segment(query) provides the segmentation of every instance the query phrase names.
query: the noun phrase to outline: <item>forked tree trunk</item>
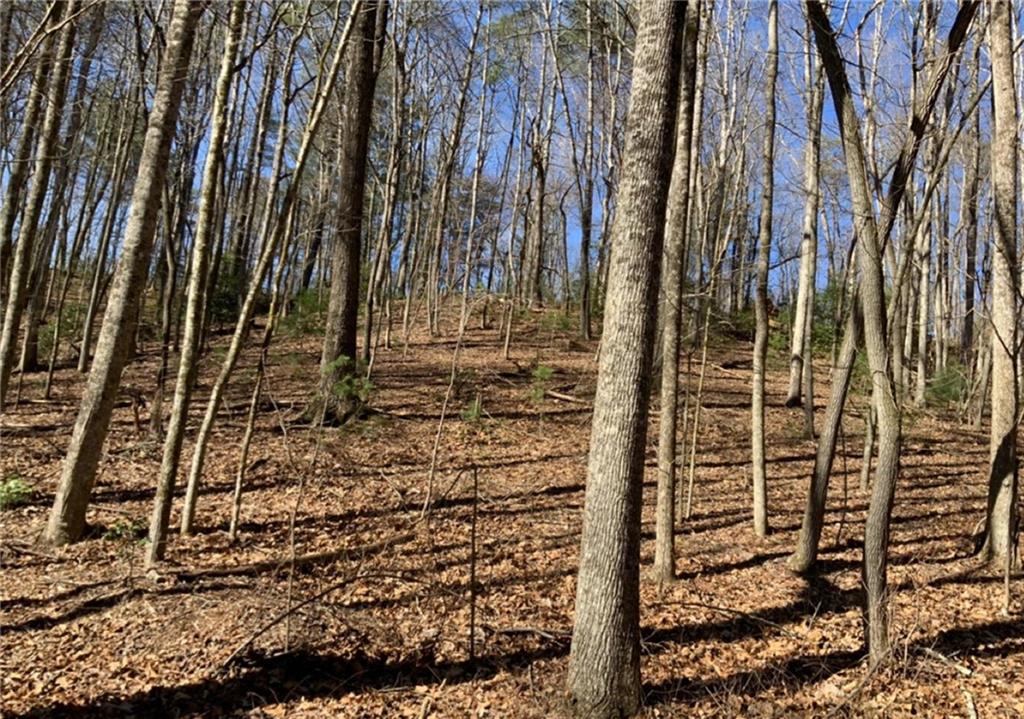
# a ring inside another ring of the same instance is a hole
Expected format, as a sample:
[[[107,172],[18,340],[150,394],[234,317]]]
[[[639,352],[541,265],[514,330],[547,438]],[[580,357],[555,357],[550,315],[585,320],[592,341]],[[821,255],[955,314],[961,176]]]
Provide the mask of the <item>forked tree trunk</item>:
[[[804,516],[796,551],[789,561],[790,567],[799,572],[810,571],[816,559],[824,517],[829,478],[838,440],[840,426],[862,328],[858,306],[859,301],[856,290],[851,303],[853,309],[844,328],[842,343],[835,364],[830,397],[817,447]],[[892,173],[886,197],[881,207],[880,236],[883,242],[888,241],[907,187],[907,179],[914,166],[927,123],[954,59],[965,38],[977,7],[977,3],[965,3],[960,9],[949,32],[945,52],[939,55],[942,59],[931,70],[926,93],[917,98],[909,133],[905,137]],[[813,10],[822,28],[812,23],[820,56],[825,56],[822,46],[831,47],[833,62],[842,62],[832,35],[827,15],[818,1],[806,0],[809,20]],[[899,296],[893,297],[890,312],[899,306]],[[840,64],[841,78],[845,78],[845,72]]]
[[[767,489],[764,430],[765,369],[768,345],[768,278],[771,246],[774,175],[775,95],[778,66],[778,0],[771,0],[769,5],[768,26],[768,65],[765,92],[766,117],[763,156],[763,185],[761,202],[755,299],[755,334],[753,354],[752,407],[751,430],[752,446],[753,520],[755,533],[762,537],[768,534]]]
[[[195,29],[206,4],[176,0],[139,165],[122,252],[99,336],[96,353],[82,397],[80,408],[64,462],[56,496],[43,538],[49,544],[63,544],[79,539],[84,529],[86,511],[120,379],[137,319],[137,300],[145,283],[160,206],[170,147],[175,131],[182,91],[187,79]]]
[[[1017,186],[1017,119],[1013,51],[1012,5],[1004,0],[990,0],[989,40],[993,82],[993,124],[990,161],[994,207],[994,241],[992,249],[992,324],[990,470],[984,546],[981,553],[983,558],[990,560],[1005,559],[1009,551],[1011,562],[1016,562],[1016,549],[1009,541],[1016,536],[1016,528],[1012,526],[1017,484],[1017,436],[1019,392],[1017,368],[1019,331],[1017,323],[1018,283],[1016,218]]]
[[[699,3],[688,3],[683,42],[683,63],[676,137],[676,151],[672,171],[666,217],[661,302],[663,364],[661,374],[658,452],[658,471],[654,573],[658,581],[669,581],[674,578],[675,488],[678,471],[677,453],[678,365],[682,312],[682,295],[684,276],[684,258],[687,252],[688,225],[687,220],[690,201],[690,167],[697,38],[699,31]]]
[[[864,327],[864,336],[872,379],[872,390],[878,418],[878,464],[866,521],[863,570],[866,593],[866,641],[871,665],[877,664],[888,655],[889,647],[886,584],[890,520],[898,472],[901,435],[901,419],[892,378],[886,339],[887,328],[882,253],[867,177],[866,166],[858,119],[842,59],[825,10],[817,0],[808,0],[807,6],[820,54],[829,80],[839,124],[850,190],[861,275],[860,290]]]
[[[622,179],[614,222],[604,326],[595,398],[568,685],[575,714],[596,719],[633,715],[641,703],[639,598],[640,519],[650,378],[666,205],[673,155],[673,140],[679,88],[680,45],[685,4],[649,1],[642,5],[637,37]]]

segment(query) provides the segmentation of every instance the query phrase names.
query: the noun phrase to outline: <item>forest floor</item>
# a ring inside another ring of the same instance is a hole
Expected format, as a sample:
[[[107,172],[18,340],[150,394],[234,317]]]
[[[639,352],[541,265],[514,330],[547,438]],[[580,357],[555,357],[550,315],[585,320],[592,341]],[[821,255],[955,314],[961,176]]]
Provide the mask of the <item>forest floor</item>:
[[[162,447],[147,434],[147,408],[138,433],[127,393],[119,401],[89,514],[88,540],[51,552],[32,544],[46,518],[83,381],[72,368],[59,370],[51,402],[41,402],[43,374],[26,376],[22,404],[3,416],[0,471],[23,478],[34,490],[26,504],[1,512],[0,705],[4,717],[175,716],[320,717],[544,717],[560,712],[569,649],[597,345],[575,341],[567,324],[535,317],[516,327],[508,362],[495,329],[469,331],[439,444],[431,513],[422,517],[430,461],[451,367],[453,340],[414,335],[408,349],[381,350],[374,366],[370,416],[340,428],[316,429],[298,419],[315,383],[320,344],[316,336],[285,336],[273,346],[264,403],[250,457],[239,542],[230,544],[226,529],[256,355],[245,355],[216,425],[193,536],[179,538],[175,511],[167,563],[156,577],[142,571],[142,547]],[[949,412],[909,411],[893,527],[890,571],[894,661],[870,674],[863,656],[860,605],[860,548],[867,496],[858,489],[864,401],[856,396],[833,477],[819,574],[805,578],[789,573],[784,562],[797,537],[815,445],[802,435],[802,411],[784,408],[784,359],[774,357],[768,379],[769,538],[759,539],[752,532],[749,460],[749,344],[719,337],[711,348],[697,453],[694,509],[677,536],[679,582],[660,588],[648,580],[642,586],[644,716],[837,716],[1024,717],[1024,622],[1018,597],[1012,617],[1002,616],[1002,578],[972,560],[971,534],[984,511],[987,434],[966,429]],[[643,564],[652,560],[657,407],[652,412],[644,496]],[[222,335],[204,360],[184,455],[187,467],[195,426],[224,352]],[[153,386],[157,354],[151,341],[122,382],[146,392]],[[473,520],[476,528],[475,658],[469,657]],[[828,392],[825,363],[818,370],[818,421]],[[699,353],[689,372],[695,387]]]

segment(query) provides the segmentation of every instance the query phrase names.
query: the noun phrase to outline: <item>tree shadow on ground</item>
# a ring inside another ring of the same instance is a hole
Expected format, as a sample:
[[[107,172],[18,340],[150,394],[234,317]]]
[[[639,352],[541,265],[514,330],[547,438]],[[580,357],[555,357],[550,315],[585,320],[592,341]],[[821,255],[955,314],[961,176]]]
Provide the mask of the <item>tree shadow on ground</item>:
[[[9,719],[76,719],[90,717],[185,716],[224,717],[301,697],[306,700],[337,697],[369,690],[412,688],[424,685],[459,684],[472,680],[485,680],[504,670],[523,668],[537,661],[562,657],[568,655],[568,643],[555,639],[543,641],[538,648],[482,657],[471,663],[467,661],[435,662],[423,656],[396,662],[359,654],[349,657],[300,651],[270,656],[250,655],[234,676],[214,677],[178,686],[158,686],[146,691],[128,695],[104,695],[89,704],[59,704],[10,716]]]

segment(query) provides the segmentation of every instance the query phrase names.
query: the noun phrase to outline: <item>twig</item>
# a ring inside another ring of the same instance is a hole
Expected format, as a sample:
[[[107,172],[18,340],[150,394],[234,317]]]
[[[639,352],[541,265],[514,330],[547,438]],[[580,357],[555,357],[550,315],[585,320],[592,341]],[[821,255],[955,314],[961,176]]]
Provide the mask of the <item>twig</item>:
[[[954,661],[950,658],[931,648],[926,647],[921,650],[925,654],[952,668],[964,677],[970,677],[972,673],[971,669],[961,664]]]
[[[750,613],[726,607],[699,602],[669,601],[663,603],[686,607],[695,608],[701,608],[725,614],[737,616],[741,616],[747,619],[775,628],[783,634],[792,638],[799,639],[800,637],[779,624]]]
[[[9,551],[17,554],[21,554],[43,558],[52,561],[59,561],[59,557],[33,549],[29,545],[18,542],[8,541],[0,545],[0,552]]]

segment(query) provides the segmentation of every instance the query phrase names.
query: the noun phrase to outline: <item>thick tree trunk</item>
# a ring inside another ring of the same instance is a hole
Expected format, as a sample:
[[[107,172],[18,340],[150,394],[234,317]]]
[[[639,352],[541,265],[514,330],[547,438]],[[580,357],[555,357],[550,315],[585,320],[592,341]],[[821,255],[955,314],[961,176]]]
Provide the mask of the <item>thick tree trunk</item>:
[[[752,443],[753,517],[755,534],[764,537],[768,532],[767,489],[764,428],[765,370],[768,345],[768,279],[772,233],[772,210],[774,190],[775,93],[778,68],[778,0],[770,0],[768,12],[768,63],[765,93],[766,112],[763,157],[763,183],[761,203],[755,299],[755,334],[753,354],[752,405],[751,431]]]
[[[84,390],[80,409],[66,455],[56,496],[43,539],[50,544],[63,544],[80,538],[85,525],[85,515],[119,383],[137,318],[137,301],[145,282],[161,200],[170,147],[175,132],[182,90],[187,79],[195,29],[205,4],[176,0],[141,156],[122,253],[99,337],[96,355]]]
[[[685,4],[650,1],[642,6],[636,47],[622,180],[614,226],[605,317],[588,466],[588,475],[568,685],[576,714],[597,719],[635,714],[641,703],[639,608],[640,517],[650,375],[666,205],[673,155],[673,135],[679,86],[680,44]]]
[[[1009,543],[1016,535],[1016,527],[1012,526],[1017,490],[1017,438],[1019,391],[1017,365],[1019,353],[1017,235],[1017,114],[1013,56],[1012,4],[1004,0],[990,0],[989,41],[993,82],[993,123],[990,161],[994,207],[994,243],[992,249],[992,371],[990,450],[990,470],[983,559],[1004,561],[1009,551],[1011,562],[1016,563],[1016,547]]]
[[[361,10],[355,22],[346,60],[344,101],[342,111],[342,131],[340,139],[339,194],[333,251],[331,288],[320,367],[319,402],[327,403],[330,417],[341,419],[348,413],[348,405],[337,405],[333,389],[339,378],[356,372],[357,321],[362,247],[361,240],[368,140],[377,74],[374,66],[375,46],[385,38],[376,36],[378,1],[370,0]],[[388,2],[384,0],[381,12],[386,12]]]

